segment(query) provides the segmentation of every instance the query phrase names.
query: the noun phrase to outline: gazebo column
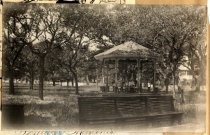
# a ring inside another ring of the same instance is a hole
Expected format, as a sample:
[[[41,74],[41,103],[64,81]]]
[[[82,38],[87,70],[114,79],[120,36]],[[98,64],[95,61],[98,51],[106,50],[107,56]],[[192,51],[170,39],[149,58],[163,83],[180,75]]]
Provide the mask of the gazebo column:
[[[154,59],[153,62],[153,91],[155,91],[155,90],[156,84],[155,86],[156,82],[156,64]]]
[[[105,66],[104,61],[103,59],[101,70],[102,68],[102,83],[105,84],[105,78],[104,75],[105,77],[104,68],[104,64]]]
[[[107,61],[106,66],[106,92],[109,91],[108,78],[109,80],[108,76],[109,78],[108,72],[109,74],[108,69],[109,71],[109,65]]]
[[[138,91],[140,94],[142,90],[141,83],[141,60],[137,59],[137,64],[138,72],[137,83],[138,87]]]
[[[117,94],[118,92],[118,84],[117,86],[118,82],[118,75],[117,77],[118,71],[118,59],[115,59],[115,85],[114,89]]]
[[[98,62],[97,64],[96,68],[97,66],[96,71],[96,81],[97,91],[98,89],[98,77],[99,79],[98,75],[99,71],[98,73]]]

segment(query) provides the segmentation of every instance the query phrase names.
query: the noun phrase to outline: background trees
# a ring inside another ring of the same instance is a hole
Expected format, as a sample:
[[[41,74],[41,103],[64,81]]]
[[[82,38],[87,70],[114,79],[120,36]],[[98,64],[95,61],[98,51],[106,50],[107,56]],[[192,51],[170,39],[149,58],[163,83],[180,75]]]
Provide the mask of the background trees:
[[[36,75],[38,72],[38,57],[31,52],[29,48],[29,47],[26,46],[23,50],[22,54],[23,60],[22,58],[23,66],[21,67],[20,68],[22,72],[26,78],[27,79],[29,79],[29,84],[30,84],[29,88],[32,90],[34,87],[34,81],[37,76]]]
[[[79,35],[79,36],[68,37],[70,36],[66,35],[67,37],[66,36],[67,41],[63,44],[63,48],[62,55],[60,57],[60,61],[62,66],[66,72],[67,74],[71,73],[75,81],[75,85],[76,93],[77,94],[79,93],[78,82],[78,73],[79,67],[78,65],[82,64],[82,63],[85,58],[85,54],[87,51],[88,47],[88,43],[84,43],[83,38],[84,38],[82,34],[82,36]]]
[[[43,99],[43,83],[45,79],[52,80],[52,82],[58,80],[75,82],[75,93],[79,94],[78,80],[85,77],[87,84],[91,79],[95,81],[97,72],[96,71],[98,62],[94,58],[95,55],[123,42],[131,40],[151,49],[155,53],[160,54],[157,63],[158,67],[157,70],[158,78],[166,87],[166,91],[168,91],[168,85],[173,81],[174,86],[178,84],[178,75],[179,66],[183,65],[189,68],[197,85],[197,91],[204,80],[205,71],[206,43],[206,10],[204,7],[184,6],[148,6],[114,5],[75,5],[71,7],[64,5],[26,4],[24,9],[21,4],[17,9],[8,4],[4,8],[4,48],[3,52],[4,60],[4,71],[5,77],[10,77],[10,93],[14,95],[14,85],[13,81],[15,73],[18,77],[27,76],[31,79],[31,88],[33,88],[34,73],[38,72],[39,80],[39,97]]]

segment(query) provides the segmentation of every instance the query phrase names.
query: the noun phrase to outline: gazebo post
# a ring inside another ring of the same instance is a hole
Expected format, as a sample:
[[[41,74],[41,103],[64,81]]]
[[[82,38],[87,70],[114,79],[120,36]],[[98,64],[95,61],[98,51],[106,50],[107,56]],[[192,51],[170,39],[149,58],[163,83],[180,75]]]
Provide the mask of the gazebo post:
[[[155,90],[156,85],[155,87],[156,79],[155,81],[156,75],[156,71],[155,73],[156,69],[156,64],[154,58],[153,60],[153,93]]]
[[[101,66],[102,70],[102,82],[104,85],[105,81],[104,78],[105,80],[104,75],[104,68],[105,64],[104,63],[104,58],[102,62],[102,68]]]
[[[109,70],[109,63],[108,62],[106,63],[105,61],[106,67],[106,91],[109,91],[109,83],[108,85],[109,78],[109,74],[108,76]]]
[[[118,79],[117,75],[118,71],[118,59],[115,59],[115,89],[114,87],[115,92],[119,93],[118,92],[117,85]]]
[[[96,68],[96,81],[97,91],[98,89],[98,68]],[[98,67],[98,62],[97,65],[96,67]]]
[[[137,81],[138,81],[137,85],[138,83],[138,92],[141,93],[141,73],[140,69],[141,71],[140,66],[141,61],[138,59],[137,60],[137,64],[138,72],[137,70],[138,74]]]
[[[140,93],[142,93],[142,69],[143,65],[142,67],[142,61],[140,61]]]
[[[104,74],[105,67],[104,60],[103,58],[101,67],[102,71],[102,81],[103,87],[102,88],[102,92],[105,92],[106,90],[106,86],[104,86],[105,82],[105,72]]]

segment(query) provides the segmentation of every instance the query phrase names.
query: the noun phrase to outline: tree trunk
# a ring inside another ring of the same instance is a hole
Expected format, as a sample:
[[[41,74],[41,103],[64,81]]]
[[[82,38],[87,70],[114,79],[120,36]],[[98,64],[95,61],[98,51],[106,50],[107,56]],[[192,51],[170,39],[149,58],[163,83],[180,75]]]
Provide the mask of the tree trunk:
[[[191,88],[195,88],[196,87],[195,83],[196,85],[195,81],[196,83],[196,76],[194,67],[195,65],[194,66],[194,62],[195,61],[191,60],[190,65],[191,70],[192,74],[192,77]],[[191,58],[192,60],[192,55],[190,55],[190,60]]]
[[[166,93],[168,93],[169,83],[169,78],[168,76],[165,80]]]
[[[13,69],[10,68],[9,71],[9,93],[10,95],[14,95],[15,94],[14,87],[14,76]]]
[[[181,102],[182,104],[185,103],[184,98],[184,92],[182,88],[181,95]]]
[[[74,78],[72,78],[71,83],[72,81],[72,86],[74,86]]]
[[[201,61],[199,62],[200,66],[198,73],[199,71],[199,73],[197,77],[196,91],[199,92],[200,91],[200,87],[205,84],[205,76],[204,78],[205,70],[205,66],[203,65],[204,61]]]
[[[174,93],[176,91],[176,87],[175,76],[173,79],[174,82],[173,83]]]
[[[174,93],[176,92],[176,71],[174,69],[173,74],[173,81]]]
[[[20,80],[20,84],[23,84],[23,81],[21,77]]]
[[[30,89],[33,90],[34,82],[34,78],[35,77],[31,76],[30,81]]]
[[[77,71],[75,70],[71,70],[72,73],[75,81],[75,94],[79,95],[77,94],[79,94],[78,81]]]
[[[55,80],[51,80],[53,81],[53,86],[57,85],[56,84]]]
[[[28,83],[28,79],[27,76],[25,80],[27,81],[25,81],[27,85]]]
[[[201,82],[200,77],[199,75],[198,78],[195,80],[197,80],[196,83],[196,87],[195,91],[198,92],[200,91]]]
[[[32,66],[30,74],[30,81],[29,84],[30,82],[29,86],[30,84],[30,88],[32,91],[34,84],[34,70]]]
[[[44,80],[44,67],[45,59],[45,55],[41,55],[40,57],[39,55],[39,97],[42,101],[43,99],[43,94]]]
[[[67,87],[69,87],[69,80],[67,80]]]
[[[192,75],[191,88],[194,88],[195,87],[196,77],[195,73],[196,72],[192,71]]]
[[[89,76],[87,75],[85,76],[86,80],[86,84],[89,85]]]
[[[78,82],[78,78],[76,72],[74,76],[75,80],[75,94],[79,95],[77,94],[79,94]]]
[[[166,86],[166,93],[168,93],[168,83]]]

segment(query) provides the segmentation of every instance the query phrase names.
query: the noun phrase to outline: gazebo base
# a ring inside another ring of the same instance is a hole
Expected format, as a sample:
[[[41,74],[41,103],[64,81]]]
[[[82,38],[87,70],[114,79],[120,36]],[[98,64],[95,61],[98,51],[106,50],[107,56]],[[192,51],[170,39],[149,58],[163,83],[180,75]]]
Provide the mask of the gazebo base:
[[[112,95],[100,97],[79,97],[78,101],[79,105],[80,124],[83,125],[88,126],[93,125],[97,126],[98,125],[109,124],[120,125],[120,123],[125,123],[123,124],[135,122],[144,123],[149,125],[159,121],[160,122],[168,122],[172,124],[176,123],[180,123],[181,121],[182,112],[177,112],[174,107],[173,98],[171,95],[130,95],[127,94],[123,95]]]

